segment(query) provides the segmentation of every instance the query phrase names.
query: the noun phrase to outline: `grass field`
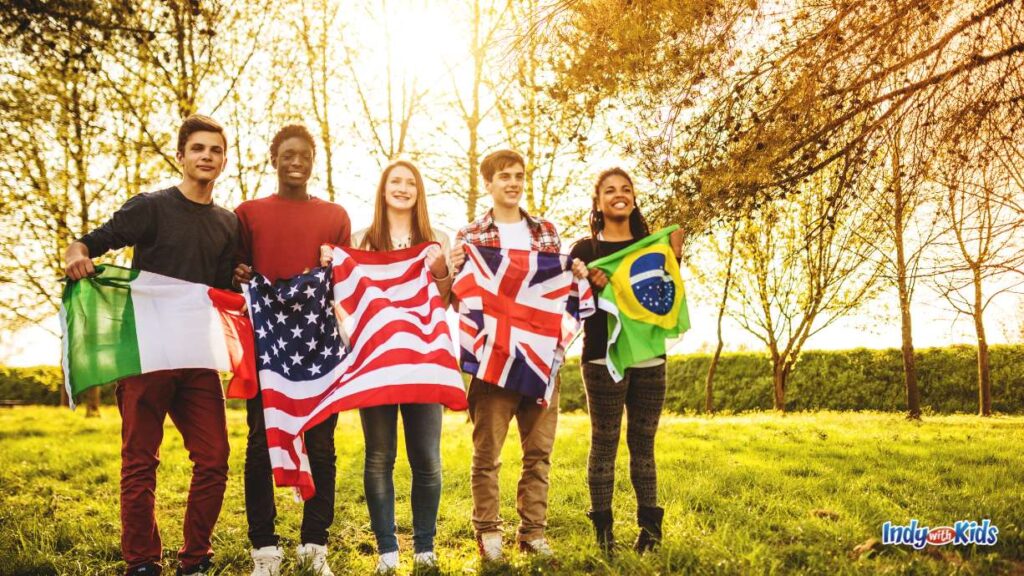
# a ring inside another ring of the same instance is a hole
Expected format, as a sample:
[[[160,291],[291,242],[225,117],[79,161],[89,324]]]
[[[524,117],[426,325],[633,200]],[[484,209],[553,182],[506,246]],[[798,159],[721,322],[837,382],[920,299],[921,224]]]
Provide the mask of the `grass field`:
[[[1024,574],[1024,417],[932,416],[922,424],[908,423],[897,414],[825,413],[664,418],[657,443],[661,502],[666,509],[666,540],[659,552],[639,557],[625,550],[610,561],[595,553],[589,521],[585,468],[590,428],[586,414],[562,414],[551,476],[550,538],[562,561],[556,567],[512,554],[509,566],[481,567],[477,561],[469,520],[471,505],[469,486],[470,428],[462,414],[446,415],[443,444],[445,482],[437,541],[442,573],[525,574],[555,573],[628,574],[877,574]],[[119,421],[116,410],[105,408],[102,419],[88,419],[64,409],[28,407],[0,410],[0,574],[117,574],[120,566],[118,505]],[[337,435],[339,451],[337,513],[329,544],[332,564],[337,574],[369,574],[377,561],[362,493],[362,439],[357,414],[345,413],[340,420]],[[231,472],[225,505],[214,537],[219,574],[248,574],[249,567],[241,474],[245,433],[244,412],[230,410]],[[918,552],[907,547],[875,545],[861,554],[854,549],[873,538],[880,538],[882,522],[905,524],[912,518],[932,527],[989,517],[1000,530],[996,546],[930,547]],[[173,569],[191,466],[176,431],[168,424],[159,476],[158,513],[165,550],[165,565]],[[625,543],[635,537],[635,509],[624,443],[620,448],[615,505],[617,537]],[[411,554],[408,465],[401,455],[396,471],[398,521],[405,573],[409,573]],[[514,488],[518,475],[517,441],[513,426],[502,472],[503,518],[515,521]],[[296,543],[301,506],[280,490],[278,527],[290,556]],[[510,551],[514,521],[506,532]]]

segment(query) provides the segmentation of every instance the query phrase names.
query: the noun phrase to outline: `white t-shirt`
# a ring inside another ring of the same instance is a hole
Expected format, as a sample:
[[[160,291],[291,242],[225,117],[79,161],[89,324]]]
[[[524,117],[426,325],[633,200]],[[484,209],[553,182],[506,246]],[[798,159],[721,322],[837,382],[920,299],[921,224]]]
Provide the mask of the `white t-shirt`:
[[[531,250],[531,236],[527,220],[524,218],[515,223],[503,223],[495,222],[499,232],[499,240],[501,248],[507,248]]]

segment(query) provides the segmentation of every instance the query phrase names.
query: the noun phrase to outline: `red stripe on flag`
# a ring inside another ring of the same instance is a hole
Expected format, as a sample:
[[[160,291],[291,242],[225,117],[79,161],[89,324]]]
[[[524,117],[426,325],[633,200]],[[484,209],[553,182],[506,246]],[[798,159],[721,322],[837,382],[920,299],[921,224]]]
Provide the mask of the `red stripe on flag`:
[[[548,363],[544,361],[532,347],[526,342],[521,342],[520,346],[530,360],[532,362],[545,373],[551,373],[551,368]]]
[[[349,290],[353,294],[342,300],[343,306],[348,306],[355,299],[352,295],[357,294],[362,294],[372,287],[384,291],[397,285],[409,283],[426,275],[425,269],[422,265],[422,261],[416,261],[408,263],[408,268],[397,272],[397,267],[402,263],[394,264],[396,271],[393,275],[382,278],[373,278],[363,275],[353,280],[352,277],[355,273],[356,267],[353,260],[347,259],[334,268],[333,279],[335,284],[356,284]]]
[[[305,414],[309,414],[327,398],[356,378],[375,370],[385,369],[397,365],[383,356],[363,366],[350,375],[346,375],[345,381],[340,381],[328,388],[324,393],[306,398],[294,398],[280,391],[271,389],[263,389],[261,393],[265,404],[294,417],[300,417]],[[419,366],[434,365],[457,372],[457,367],[452,366],[448,358],[452,356],[442,351],[436,351],[424,356],[415,363]],[[453,389],[465,396],[464,391],[452,386],[447,386]],[[443,386],[438,384],[414,384],[418,386]],[[454,410],[460,410],[465,407],[447,406]],[[306,424],[303,429],[307,429],[313,426]]]
[[[452,386],[432,384],[410,384],[406,383],[377,387],[339,398],[323,406],[322,410],[304,427],[304,431],[315,426],[333,414],[344,411],[359,408],[400,404],[427,404],[434,403],[441,404],[451,410],[460,411],[468,408],[468,402],[464,391]],[[268,442],[271,446],[275,445],[270,439],[272,429],[282,442],[291,437],[281,430],[268,427]]]
[[[253,329],[249,316],[244,312],[245,300],[241,294],[225,290],[209,288],[208,294],[220,317],[231,364],[233,376],[228,386],[227,397],[248,399],[254,397],[258,389]]]
[[[544,294],[544,297],[549,299],[556,300],[566,297],[571,293],[572,289],[571,284],[565,286],[560,288]]]
[[[438,344],[437,340],[446,336],[450,337],[450,333],[446,323],[439,322],[434,325],[429,333],[423,333],[423,326],[419,326],[403,320],[391,322],[363,340],[352,352],[358,355],[352,361],[354,366],[364,362],[366,357],[376,349],[383,345],[394,335],[398,333],[405,333],[429,344]]]
[[[424,325],[430,324],[435,309],[443,307],[439,296],[430,296],[428,292],[423,291],[408,299],[400,301],[392,301],[385,298],[375,298],[366,305],[360,318],[349,334],[350,339],[357,340],[365,327],[369,323],[382,311],[395,307],[406,308],[403,316],[417,320]],[[420,307],[428,303],[431,304],[426,314],[418,313],[410,309]]]
[[[372,251],[364,250],[348,247],[339,247],[331,244],[332,250],[337,249],[343,251],[352,260],[357,264],[378,265],[386,265],[393,264],[412,259],[418,259],[427,248],[431,245],[436,245],[441,246],[436,242],[424,242],[408,248],[388,251]]]

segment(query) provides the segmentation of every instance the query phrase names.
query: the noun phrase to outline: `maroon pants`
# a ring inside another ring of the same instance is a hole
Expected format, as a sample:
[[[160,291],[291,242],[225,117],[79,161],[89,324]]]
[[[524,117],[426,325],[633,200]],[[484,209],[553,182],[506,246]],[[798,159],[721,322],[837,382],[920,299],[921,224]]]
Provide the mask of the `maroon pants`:
[[[122,553],[129,569],[148,563],[160,563],[162,547],[154,509],[157,470],[165,416],[169,415],[182,436],[194,467],[184,518],[184,541],[178,555],[180,565],[185,569],[193,567],[212,554],[211,534],[220,512],[227,481],[229,448],[226,426],[224,397],[218,373],[207,369],[181,369],[155,372],[121,380],[117,383],[116,394],[122,421],[122,458],[121,491]]]

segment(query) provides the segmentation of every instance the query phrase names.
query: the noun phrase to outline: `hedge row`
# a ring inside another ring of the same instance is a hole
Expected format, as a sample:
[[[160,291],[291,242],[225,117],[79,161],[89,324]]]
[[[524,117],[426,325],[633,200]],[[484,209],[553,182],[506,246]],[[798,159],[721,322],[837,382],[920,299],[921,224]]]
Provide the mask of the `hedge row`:
[[[60,367],[49,366],[26,368],[0,368],[0,401],[10,400],[25,404],[60,405],[61,389],[64,385],[63,374]],[[116,402],[113,385],[102,388],[101,395],[101,401],[106,404],[112,404]]]
[[[901,352],[897,349],[853,349],[837,351],[808,351],[803,354],[790,377],[786,393],[786,408],[790,411],[821,410],[858,410],[903,411],[906,405]],[[976,349],[967,345],[917,350],[916,358],[922,410],[938,413],[977,413],[978,406]],[[772,409],[771,360],[761,353],[725,353],[720,359],[714,384],[715,410],[733,412]],[[678,413],[703,412],[705,381],[710,355],[671,356],[668,364],[666,410]],[[1024,345],[990,347],[993,411],[1006,413],[1024,413]],[[577,360],[571,359],[563,369],[560,406],[566,410],[585,410],[586,404]]]
[[[811,351],[803,353],[790,379],[787,392],[787,410],[862,410],[901,411],[906,409],[900,350],[853,349],[840,351]],[[916,354],[922,409],[936,413],[978,412],[975,348],[966,345],[919,350]],[[721,357],[716,376],[714,394],[716,410],[731,412],[772,409],[771,367],[766,355],[751,353],[726,353]],[[1024,345],[991,347],[991,374],[994,411],[1006,413],[1024,413]],[[30,404],[59,404],[62,375],[58,367],[0,368],[0,400],[15,400]],[[672,356],[669,361],[666,409],[678,413],[703,411],[705,376],[710,359],[708,355]],[[586,410],[586,400],[581,381],[578,359],[570,359],[562,371],[560,407],[564,410]],[[113,386],[103,389],[103,403],[113,403]]]

